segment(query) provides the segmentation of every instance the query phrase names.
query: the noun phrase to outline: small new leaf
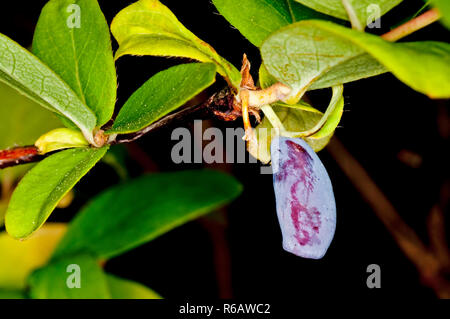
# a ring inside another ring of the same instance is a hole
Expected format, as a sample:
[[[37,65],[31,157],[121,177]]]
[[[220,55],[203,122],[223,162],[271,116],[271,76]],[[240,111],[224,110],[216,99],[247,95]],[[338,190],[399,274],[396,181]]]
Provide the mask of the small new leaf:
[[[81,132],[79,131],[67,128],[58,128],[46,133],[39,138],[35,143],[35,145],[38,149],[40,154],[44,154],[58,150],[69,148],[84,147],[89,145]]]

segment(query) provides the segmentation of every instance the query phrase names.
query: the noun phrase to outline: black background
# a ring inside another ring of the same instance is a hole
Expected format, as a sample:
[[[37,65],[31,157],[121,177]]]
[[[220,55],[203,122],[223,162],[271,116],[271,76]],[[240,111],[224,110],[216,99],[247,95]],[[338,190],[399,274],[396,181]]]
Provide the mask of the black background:
[[[192,222],[138,248],[108,262],[106,270],[115,274],[144,283],[167,298],[215,298],[221,296],[249,298],[306,298],[357,296],[400,296],[433,297],[434,292],[422,285],[415,267],[403,254],[382,224],[326,151],[319,153],[334,185],[338,214],[336,235],[325,257],[321,260],[306,260],[284,252],[281,247],[281,237],[276,216],[271,175],[261,175],[259,164],[229,164],[221,167],[231,172],[244,186],[244,193],[227,208],[228,223],[224,234],[229,247],[231,266],[231,292],[217,283],[217,270],[222,279],[227,267],[216,267],[214,263],[214,249],[227,260],[226,248],[211,240],[211,231],[220,235],[220,226],[211,226],[211,222],[203,220]],[[448,154],[446,141],[438,132],[438,116],[448,123],[448,114],[443,101],[433,101],[407,87],[390,74],[376,77],[345,85],[345,113],[336,134],[369,173],[400,213],[406,222],[414,228],[422,239],[427,242],[426,217],[432,205],[438,202],[440,189],[447,177]],[[209,0],[182,1],[164,0],[164,4],[168,6],[185,26],[212,46],[235,66],[239,67],[243,53],[247,54],[254,67],[253,72],[255,77],[260,61],[259,51],[253,46],[217,12]],[[155,169],[163,171],[205,167],[203,164],[175,165],[170,158],[170,151],[175,142],[170,140],[171,126],[150,134],[129,147],[132,155],[128,160],[128,168],[133,176]],[[117,61],[119,87],[117,108],[154,73],[186,60],[124,56]],[[31,45],[33,30],[41,9],[45,1],[8,1],[9,9],[3,2],[0,14],[0,31],[27,47]],[[90,197],[118,181],[114,171],[103,163],[82,180],[76,188],[76,199],[69,209],[56,211],[50,218],[54,221],[68,221]],[[422,1],[405,1],[382,18],[381,34],[408,15],[414,14],[422,5]],[[410,36],[406,40],[448,40],[448,32],[437,23]],[[380,264],[382,272],[382,288],[370,290],[366,285],[366,267],[371,263]],[[422,155],[423,163],[420,168],[412,168],[397,159],[397,155],[403,148]],[[133,1],[118,1],[104,0],[99,2],[108,21],[118,12]],[[311,94],[316,106],[325,105],[329,91],[319,91]],[[210,124],[218,127],[241,126],[240,120],[230,124],[213,119]],[[139,155],[139,150],[144,151],[146,156]]]

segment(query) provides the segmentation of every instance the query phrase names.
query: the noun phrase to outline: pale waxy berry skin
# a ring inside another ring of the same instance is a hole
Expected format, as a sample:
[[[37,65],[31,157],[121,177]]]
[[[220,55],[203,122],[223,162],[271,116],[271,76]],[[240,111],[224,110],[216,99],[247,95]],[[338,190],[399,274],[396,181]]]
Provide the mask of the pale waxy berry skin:
[[[283,237],[283,247],[286,251],[305,258],[319,259],[324,256],[334,236],[336,224],[336,208],[334,195],[330,179],[324,166],[317,155],[303,139],[297,138],[276,137],[272,140],[271,147],[272,167],[274,172],[273,177],[277,213]]]

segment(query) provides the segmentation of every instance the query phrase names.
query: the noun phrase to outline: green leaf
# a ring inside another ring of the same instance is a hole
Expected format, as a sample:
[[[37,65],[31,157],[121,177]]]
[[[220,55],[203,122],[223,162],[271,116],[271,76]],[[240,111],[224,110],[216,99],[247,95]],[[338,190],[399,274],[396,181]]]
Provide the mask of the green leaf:
[[[296,102],[308,88],[318,88],[311,85],[325,74],[338,71],[338,74],[332,74],[327,78],[341,76],[344,69],[347,76],[342,77],[345,81],[352,77],[351,73],[354,68],[342,64],[360,59],[366,52],[381,63],[398,78],[414,89],[433,98],[445,98],[450,97],[450,44],[434,41],[406,43],[393,43],[385,41],[379,37],[340,26],[326,21],[311,20],[295,23],[272,34],[264,43],[261,50],[264,62],[270,74],[280,81],[291,86],[293,90],[292,96],[289,102]],[[375,69],[361,71],[365,77],[374,75],[381,72]]]
[[[34,270],[45,265],[48,261],[56,246],[66,231],[66,225],[57,223],[47,223],[27,240],[23,241],[19,241],[14,239],[5,232],[0,232],[0,258],[1,262],[0,273],[0,289],[11,290],[20,290],[26,288],[26,280],[30,273]]]
[[[208,44],[200,39],[182,25],[171,11],[159,1],[155,0],[141,0],[127,7],[118,13],[111,24],[111,31],[119,44],[119,48],[115,55],[116,59],[126,54],[137,55],[168,56],[191,58],[203,62],[211,62],[217,64],[217,71],[228,80],[229,83],[236,88],[239,88],[241,77],[240,73],[236,68],[223,58]]]
[[[382,74],[388,71],[384,65],[383,65],[370,55],[366,53],[358,54],[341,63],[336,64],[330,70],[325,72],[321,77],[316,80],[311,80],[313,81],[309,89],[310,90],[326,88],[362,79]]]
[[[258,47],[262,44],[263,40],[273,32],[285,26],[298,21],[310,19],[334,19],[329,16],[324,15],[298,3],[293,0],[213,0],[213,2],[219,12],[253,44]]]
[[[80,255],[76,256],[71,256],[54,261],[43,268],[39,269],[32,273],[28,280],[30,288],[30,297],[34,299],[106,299],[111,297],[109,290],[106,276],[95,259],[87,255]],[[76,275],[79,274],[80,282],[80,288],[73,287],[72,284],[76,284]],[[78,270],[69,266],[75,267],[79,267]]]
[[[161,297],[155,292],[143,285],[139,283],[129,280],[124,279],[110,274],[106,274],[106,277],[112,299],[161,299]]]
[[[402,0],[347,0],[348,4],[352,7],[361,25],[366,25],[370,16],[373,12],[370,6],[378,6],[380,11],[380,17],[402,2]],[[345,20],[350,20],[342,0],[296,0],[296,1],[317,11]]]
[[[35,146],[39,149],[39,153],[44,154],[58,150],[69,148],[82,147],[88,146],[88,142],[87,142],[82,134],[77,130],[66,128],[58,128],[44,134],[35,142]]]
[[[133,94],[121,109],[111,129],[107,131],[108,134],[115,133],[130,133],[138,131],[146,127],[167,114],[181,106],[202,91],[211,85],[215,80],[216,66],[211,63],[192,63],[175,66],[160,72],[152,77],[140,88]]]
[[[261,49],[261,53],[267,69],[276,79],[291,86],[293,90],[290,103],[296,103],[307,90],[325,88],[381,74],[387,72],[386,68],[371,56],[355,45],[336,36],[331,36],[326,32],[310,24],[311,21],[303,21],[280,30],[271,35],[264,43]]]
[[[83,251],[88,252],[101,258],[111,258],[164,234],[172,229],[211,211],[225,204],[238,196],[241,191],[241,185],[230,176],[216,171],[199,170],[154,174],[144,176],[127,183],[111,188],[95,198],[72,222],[67,233],[55,251],[55,257],[67,255]]]
[[[108,25],[96,0],[51,0],[44,7],[39,18],[34,35],[33,44],[33,53],[59,75],[73,90],[84,103],[93,110],[97,117],[97,125],[100,126],[106,123],[112,116],[116,99],[116,74]]]
[[[11,198],[5,218],[5,225],[7,230],[10,235],[16,238],[24,238],[42,226],[58,203],[73,187],[103,156],[109,147],[97,148],[82,148],[70,149],[59,152],[48,157],[39,163],[25,175],[15,190]]]
[[[441,20],[444,25],[449,29],[450,29],[450,1],[446,0],[432,0],[431,2],[434,7],[437,8],[441,15]]]
[[[21,46],[4,35],[0,34],[0,80],[8,84],[44,107],[71,120],[78,127],[79,127],[89,142],[93,143],[93,136],[92,132],[96,125],[96,118],[94,114],[78,97],[67,84],[60,79],[56,74],[38,59]]]

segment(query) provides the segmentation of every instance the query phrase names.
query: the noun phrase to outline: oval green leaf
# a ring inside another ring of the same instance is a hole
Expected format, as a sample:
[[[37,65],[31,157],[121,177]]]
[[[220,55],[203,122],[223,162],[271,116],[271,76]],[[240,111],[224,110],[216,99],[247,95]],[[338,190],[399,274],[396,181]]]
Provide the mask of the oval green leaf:
[[[65,81],[85,104],[93,110],[97,117],[97,125],[100,126],[106,123],[112,116],[116,99],[116,74],[108,25],[96,0],[51,0],[44,7],[39,18],[34,35],[32,52],[45,63]]]
[[[93,143],[93,131],[96,125],[96,116],[79,98],[68,85],[47,66],[21,46],[4,35],[0,34],[0,80],[13,87],[19,91],[44,107],[54,112],[67,118],[79,127],[89,142]]]
[[[11,236],[17,238],[25,238],[42,226],[58,203],[73,187],[104,155],[109,147],[99,148],[82,148],[70,149],[56,153],[48,157],[39,163],[29,171],[21,181],[15,190],[11,198],[5,217],[5,223],[6,229]]]
[[[217,64],[217,71],[228,80],[229,83],[236,88],[239,88],[241,77],[240,73],[236,68],[223,58],[207,43],[201,40],[181,24],[181,23],[171,11],[159,1],[155,0],[141,0],[127,7],[118,13],[111,24],[111,31],[119,44],[119,48],[115,55],[116,59],[126,54],[137,55],[168,56],[191,58],[203,62],[211,62]]]
[[[71,223],[68,231],[55,252],[54,258],[79,252],[88,252],[100,258],[111,258],[153,239],[167,232],[176,227],[205,214],[227,203],[239,195],[241,191],[241,185],[230,176],[216,171],[198,170],[155,174],[144,176],[127,183],[108,189],[93,200]]]
[[[406,43],[394,43],[388,42],[376,36],[346,28],[330,22],[317,20],[297,22],[272,34],[264,43],[261,50],[264,62],[270,74],[280,81],[291,86],[293,90],[291,101],[295,102],[310,88],[314,88],[313,83],[320,80],[323,75],[330,73],[330,77],[337,79],[341,76],[346,83],[348,78],[357,79],[352,74],[355,70],[355,65],[348,67],[345,63],[358,59],[368,53],[398,78],[414,89],[433,98],[450,98],[450,44],[434,41]],[[379,73],[380,69],[357,70],[357,78],[371,76]]]
[[[192,63],[175,66],[160,72],[152,77],[131,96],[121,109],[111,129],[107,131],[108,134],[115,133],[130,133],[138,131],[148,126],[165,115],[176,109],[194,97],[199,93],[211,85],[215,80],[216,66],[211,63]]]

